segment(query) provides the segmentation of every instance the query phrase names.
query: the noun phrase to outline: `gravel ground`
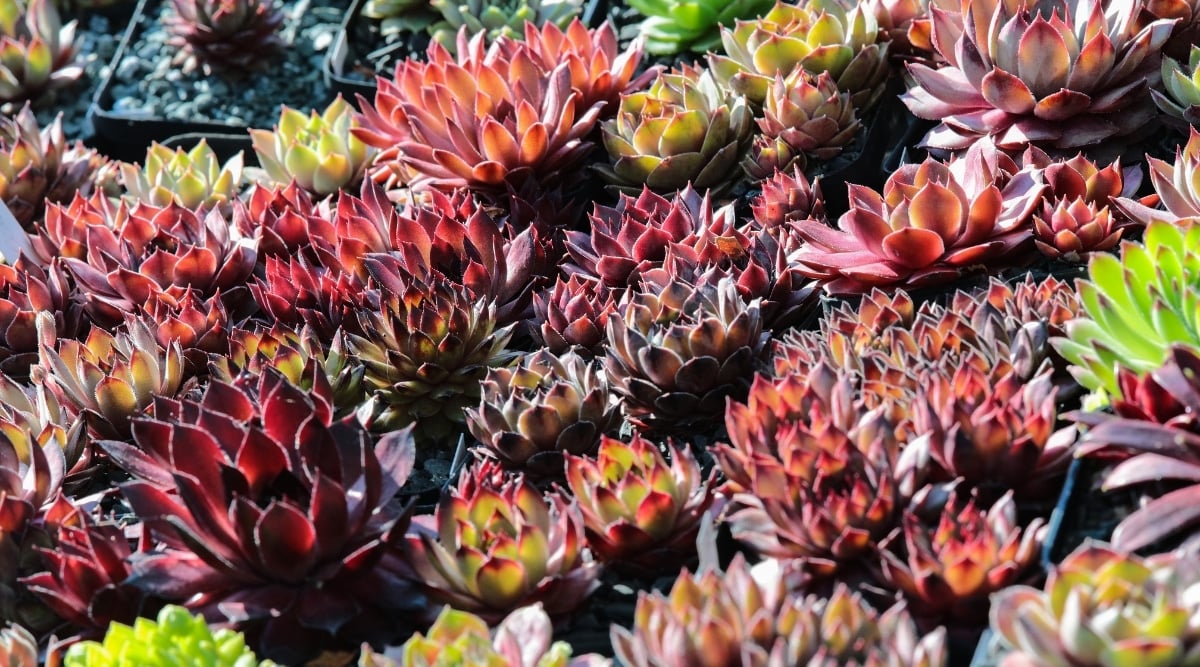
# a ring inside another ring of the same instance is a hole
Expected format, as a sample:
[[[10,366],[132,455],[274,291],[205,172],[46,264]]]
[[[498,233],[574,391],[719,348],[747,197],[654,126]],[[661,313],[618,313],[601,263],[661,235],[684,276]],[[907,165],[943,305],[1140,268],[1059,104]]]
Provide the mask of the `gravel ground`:
[[[170,3],[151,5],[146,12],[154,19],[143,30],[117,65],[112,88],[112,109],[126,115],[222,123],[237,127],[271,127],[277,122],[280,104],[303,109],[322,107],[333,97],[322,79],[321,67],[324,54],[336,33],[348,0],[297,0],[281,3],[286,16],[281,32],[290,45],[265,72],[251,74],[242,80],[230,81],[215,75],[208,78],[200,72],[184,73],[170,63],[176,49],[166,45],[167,36],[160,20],[171,12]]]

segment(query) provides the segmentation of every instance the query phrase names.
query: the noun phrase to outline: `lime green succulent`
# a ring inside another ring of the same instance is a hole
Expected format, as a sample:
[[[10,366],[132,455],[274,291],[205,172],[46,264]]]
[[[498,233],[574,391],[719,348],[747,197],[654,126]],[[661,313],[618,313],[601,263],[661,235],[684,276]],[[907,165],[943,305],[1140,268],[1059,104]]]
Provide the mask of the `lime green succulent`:
[[[275,662],[259,661],[247,645],[243,634],[225,629],[213,631],[200,616],[193,616],[182,606],[168,605],[159,612],[156,620],[138,618],[132,626],[119,623],[111,624],[102,642],[88,641],[72,645],[65,655],[63,667],[163,667],[185,665],[192,667],[275,667]]]
[[[188,209],[226,207],[237,197],[242,180],[243,158],[240,152],[223,165],[205,140],[201,139],[190,151],[184,152],[181,148],[174,151],[156,142],[148,149],[143,167],[127,163],[120,163],[122,183],[129,199],[161,207],[174,203]]]
[[[274,131],[255,129],[250,130],[254,148],[262,168],[274,183],[285,186],[293,180],[302,188],[321,197],[333,194],[344,188],[357,188],[375,151],[351,133],[350,129],[358,126],[355,109],[339,95],[323,112],[312,111],[309,116],[298,110],[283,106],[279,121]]]
[[[437,18],[436,12],[432,11],[428,0],[368,0],[364,6],[361,13],[365,17],[381,21],[380,29],[384,36],[404,32],[416,32],[426,30]]]
[[[1086,315],[1066,323],[1067,337],[1052,340],[1060,353],[1073,364],[1072,372],[1081,384],[1096,392],[1099,399],[1120,396],[1116,370],[1123,367],[1141,375],[1157,369],[1166,361],[1169,346],[1179,343],[1200,349],[1200,221],[1184,219],[1174,223],[1156,219],[1146,229],[1143,245],[1127,241],[1122,244],[1120,258],[1104,253],[1093,255],[1088,268],[1090,280],[1079,280],[1079,295]]]
[[[451,51],[455,51],[457,34],[464,25],[471,36],[486,31],[489,42],[501,36],[520,39],[524,34],[524,27],[527,22],[540,27],[550,22],[563,29],[581,12],[582,0],[430,0],[429,4],[441,13],[442,20],[428,27],[431,37]]]
[[[1152,88],[1151,93],[1158,108],[1164,113],[1173,118],[1200,127],[1200,45],[1193,45],[1186,66],[1172,58],[1164,56],[1162,60],[1161,74],[1164,93]]]
[[[368,646],[364,648],[358,667],[452,667],[469,665],[475,667],[603,667],[612,663],[592,654],[572,658],[571,646],[565,642],[551,642],[552,624],[540,603],[518,609],[503,620],[493,633],[489,633],[488,624],[478,616],[445,606],[426,634],[416,633],[399,650],[399,661],[372,652]]]
[[[629,0],[628,4],[645,17],[640,32],[645,38],[646,52],[659,55],[670,55],[688,51],[700,53],[719,48],[721,44],[720,27],[733,25],[736,20],[753,18],[761,15],[771,8],[774,0]]]
[[[839,0],[803,0],[796,5],[779,1],[764,17],[748,21],[739,21],[733,29],[721,28],[722,54],[709,54],[709,62],[718,79],[757,106],[761,107],[777,74],[787,77],[797,68],[802,68],[815,77],[827,72],[840,90],[849,92],[856,108],[863,112],[879,99],[890,71],[887,43],[877,43],[879,27],[873,14],[859,6],[849,9]]]

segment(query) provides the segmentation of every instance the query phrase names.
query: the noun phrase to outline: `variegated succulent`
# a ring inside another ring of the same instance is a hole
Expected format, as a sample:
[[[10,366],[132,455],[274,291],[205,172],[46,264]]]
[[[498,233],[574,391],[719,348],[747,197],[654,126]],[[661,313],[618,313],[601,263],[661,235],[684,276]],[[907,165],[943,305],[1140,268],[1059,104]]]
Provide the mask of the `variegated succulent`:
[[[185,152],[182,148],[171,149],[156,142],[148,149],[143,165],[124,163],[120,165],[123,186],[131,202],[139,202],[158,207],[165,207],[173,203],[188,209],[207,209],[220,208],[227,213],[233,201],[237,199],[242,182],[243,160],[240,152],[223,165],[203,138],[193,147]]]

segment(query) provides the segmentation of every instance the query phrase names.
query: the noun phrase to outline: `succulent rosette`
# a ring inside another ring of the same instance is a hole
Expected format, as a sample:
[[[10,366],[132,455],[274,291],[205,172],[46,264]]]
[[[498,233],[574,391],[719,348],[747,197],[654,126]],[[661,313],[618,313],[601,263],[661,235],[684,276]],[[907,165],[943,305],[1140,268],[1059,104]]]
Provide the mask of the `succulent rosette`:
[[[1031,166],[1017,171],[1015,163],[982,141],[963,157],[944,163],[929,159],[919,164],[903,165],[887,179],[882,195],[866,187],[850,184],[850,210],[839,219],[837,231],[817,221],[798,221],[796,232],[809,243],[794,255],[807,274],[822,281],[830,293],[860,293],[874,286],[924,286],[953,280],[970,267],[996,265],[1031,240],[1029,217],[1039,203],[1043,188],[1040,177]]]
[[[40,127],[30,105],[26,103],[16,115],[0,115],[0,199],[26,231],[35,231],[35,223],[42,222],[46,202],[67,204],[76,196],[87,197],[106,186],[105,182],[111,175],[107,160],[92,149],[84,147],[81,142],[68,143],[63,130],[61,114],[47,127]],[[10,256],[9,263],[17,260]]]
[[[269,368],[276,370],[293,384],[308,390],[321,383],[327,383],[332,390],[335,412],[340,416],[354,411],[363,403],[366,391],[363,380],[365,368],[347,352],[345,334],[339,330],[334,333],[331,340],[323,339],[311,328],[306,326],[296,330],[278,324],[270,327],[238,328],[229,332],[229,353],[210,355],[208,369],[213,378],[232,383],[241,375],[261,375]]]
[[[56,399],[72,416],[83,415],[90,432],[97,437],[127,438],[130,432],[131,420],[144,414],[158,397],[175,395],[183,385],[184,359],[178,340],[164,346],[157,341],[155,333],[145,321],[130,316],[123,331],[111,334],[97,327],[92,328],[85,340],[56,339],[49,316],[43,313],[38,316],[38,331],[41,341],[38,364],[30,372],[35,383],[45,383]]]
[[[1160,110],[1178,124],[1192,126],[1200,125],[1200,46],[1193,45],[1185,64],[1164,55],[1161,73],[1163,90],[1151,90],[1154,101]]]
[[[1001,360],[996,365],[984,359],[981,353],[970,351],[928,371],[917,370],[917,388],[911,404],[914,427],[921,437],[907,445],[929,455],[941,475],[950,480],[962,478],[967,484],[980,490],[984,502],[989,502],[1005,490],[1015,490],[1024,498],[1043,490],[1046,479],[1064,474],[1070,458],[1069,449],[1051,440],[1057,420],[1057,397],[1052,379],[1053,367],[1045,360],[1032,377],[1024,377]]]
[[[36,320],[39,312],[46,312],[52,317],[54,332],[58,337],[73,337],[80,332],[84,324],[82,309],[72,297],[70,286],[60,264],[54,263],[43,269],[23,255],[14,263],[0,265],[0,371],[14,379],[28,376],[30,366],[36,362],[39,342]]]
[[[927,507],[941,490],[926,486],[903,516],[903,528],[898,528],[880,544],[882,580],[901,592],[918,623],[926,629],[942,625],[970,631],[987,624],[988,595],[1031,578],[1046,530],[1043,520],[1037,519],[1025,527],[1017,522],[1017,507],[1010,492],[989,507],[973,493],[964,493],[965,488],[956,486],[941,507]],[[935,519],[927,524],[919,515],[930,509]]]
[[[639,32],[645,36],[647,52],[657,55],[670,55],[688,51],[701,53],[717,48],[720,44],[720,27],[734,24],[739,19],[748,19],[761,15],[771,7],[771,0],[703,0],[695,1],[673,0],[631,0],[629,5],[646,18],[639,26]]]
[[[654,78],[661,68],[649,67],[638,75],[643,59],[643,46],[641,40],[634,40],[623,51],[619,49],[617,32],[611,22],[606,22],[598,28],[590,29],[576,17],[565,28],[549,21],[543,25],[525,24],[523,41],[509,42],[509,49],[517,50],[522,43],[528,48],[530,55],[538,58],[546,69],[552,70],[560,63],[566,62],[571,75],[571,86],[581,94],[576,100],[577,110],[585,110],[602,101],[607,103],[601,110],[602,116],[612,116],[616,111],[622,94],[644,89]]]
[[[169,202],[164,208],[142,203],[131,209],[118,227],[109,227],[106,223],[86,224],[85,236],[86,258],[66,257],[62,262],[85,296],[85,307],[92,319],[100,324],[112,326],[157,296],[176,303],[186,294],[193,292],[205,299],[220,297],[231,310],[236,312],[249,298],[246,282],[255,268],[257,253],[255,241],[241,235],[218,208],[193,210]]]
[[[1200,635],[1190,621],[1199,613],[1193,593],[1200,573],[1191,559],[1170,553],[1149,558],[1122,553],[1090,539],[1052,569],[1042,589],[1016,585],[994,593],[991,614],[991,627],[1014,652],[1005,662],[1006,667],[1049,667],[1068,664],[1083,667],[1126,664],[1185,665],[1194,660]]]
[[[242,235],[259,239],[258,264],[263,265],[268,257],[302,255],[313,261],[317,261],[317,252],[313,244],[329,246],[336,244],[337,237],[333,222],[332,198],[315,200],[311,194],[292,181],[284,187],[273,188],[255,184],[245,206],[234,210],[233,222]]]
[[[541,321],[539,332],[543,343],[551,351],[558,354],[574,349],[581,353],[594,355],[602,351],[608,319],[615,310],[616,306],[612,293],[598,281],[575,274],[564,280],[560,277],[553,287],[534,295],[534,302],[537,319]]]
[[[763,106],[773,82],[779,75],[797,81],[797,68],[816,76],[827,73],[834,87],[849,94],[853,108],[864,112],[872,107],[881,95],[891,70],[887,59],[889,44],[878,39],[879,26],[874,15],[863,7],[834,0],[804,0],[793,4],[777,0],[772,9],[757,19],[737,21],[734,28],[721,28],[722,54],[710,54],[708,59],[716,76],[757,107]]]
[[[171,0],[174,11],[163,22],[169,34],[168,44],[180,50],[173,60],[187,71],[199,68],[207,74],[218,72],[227,76],[237,76],[247,70],[262,70],[270,67],[271,57],[287,46],[279,32],[286,16],[276,0]]]
[[[1113,204],[1130,218],[1143,226],[1158,220],[1187,225],[1187,219],[1200,217],[1200,185],[1196,185],[1200,169],[1200,130],[1190,128],[1188,142],[1183,146],[1177,147],[1174,163],[1147,156],[1148,171],[1158,202],[1165,210],[1150,207],[1155,203],[1152,197],[1135,200],[1126,196],[1114,200]]]
[[[553,619],[574,610],[596,587],[601,564],[593,561],[585,545],[583,521],[578,508],[555,495],[547,499],[520,475],[506,479],[496,462],[484,462],[464,471],[457,486],[443,494],[433,517],[418,517],[414,533],[408,537],[408,560],[429,599],[472,613],[493,624],[517,608],[539,602]],[[419,523],[428,518],[427,526]]]
[[[506,349],[513,327],[496,327],[494,305],[436,273],[428,283],[407,278],[386,255],[368,259],[372,274],[385,291],[377,308],[360,312],[361,333],[348,335],[348,348],[366,368],[365,381],[379,397],[384,406],[378,418],[381,429],[418,422],[420,436],[436,439],[446,436],[465,424],[464,409],[477,404],[481,393],[481,382],[490,367],[506,366],[515,355]]]
[[[646,272],[664,266],[668,254],[695,265],[710,265],[729,258],[718,242],[739,235],[734,207],[730,205],[713,208],[711,193],[701,193],[688,186],[669,199],[644,188],[638,197],[621,193],[616,207],[596,205],[588,231],[565,231],[566,248],[571,260],[563,266],[564,273],[599,280],[603,286],[613,288],[640,285]]]
[[[441,14],[442,19],[427,27],[432,39],[453,52],[456,47],[456,38],[461,29],[465,29],[469,35],[485,34],[490,42],[501,36],[516,40],[522,36],[528,23],[535,26],[552,25],[562,28],[578,16],[582,9],[582,0],[503,0],[497,1],[477,0],[430,0],[429,5]]]
[[[763,180],[778,171],[805,168],[808,157],[820,160],[829,160],[841,153],[845,146],[856,137],[861,127],[848,93],[841,93],[827,72],[814,76],[803,70],[798,70],[786,79],[778,73],[768,90],[761,120],[757,119],[760,131],[741,166],[752,180]]]
[[[689,185],[697,189],[728,189],[738,180],[737,164],[749,146],[752,132],[752,115],[744,98],[720,86],[710,71],[685,66],[681,69],[660,73],[648,89],[622,95],[615,118],[602,123],[603,139],[613,165],[598,168],[605,179],[624,190],[646,187],[660,192],[678,190]]]
[[[284,105],[274,131],[251,129],[250,133],[259,162],[270,180],[283,187],[294,181],[302,188],[320,197],[334,194],[344,188],[353,188],[359,184],[375,151],[349,131],[358,124],[355,110],[339,95],[329,106],[319,113],[314,109],[309,116]]]
[[[836,586],[829,597],[795,595],[785,591],[779,565],[771,560],[749,568],[739,554],[724,573],[709,569],[696,576],[684,570],[668,594],[640,592],[632,629],[613,626],[612,645],[619,660],[631,667],[706,665],[740,665],[760,667],[779,665],[904,665],[910,667],[942,667],[948,664],[948,645],[944,629],[922,635],[901,602],[879,613],[862,596],[843,584]]]
[[[762,555],[779,558],[802,558],[813,574],[820,576],[834,574],[843,564],[859,558],[892,530],[905,499],[908,484],[895,476],[902,425],[894,421],[886,406],[868,408],[863,400],[855,400],[856,382],[848,373],[837,374],[829,364],[819,364],[805,379],[796,373],[776,381],[756,376],[747,403],[730,402],[725,415],[730,443],[718,446],[715,457],[728,480],[722,490],[730,500],[729,518],[734,536]]]
[[[1001,149],[1019,149],[1031,144],[1057,149],[1073,149],[1131,135],[1145,126],[1155,113],[1147,90],[1159,82],[1159,52],[1172,32],[1173,20],[1156,20],[1142,26],[1136,19],[1144,4],[1139,0],[1112,5],[1101,0],[1072,0],[1067,2],[1027,4],[1000,0],[962,0],[961,18],[935,5],[930,7],[932,42],[945,65],[936,69],[916,62],[907,67],[914,82],[902,99],[915,116],[940,122],[924,139],[924,145],[939,150],[963,150],[982,137],[991,137]]]
[[[540,476],[561,477],[563,470],[563,456],[594,453],[604,434],[614,429],[619,417],[616,401],[611,399],[607,379],[591,360],[569,351],[560,355],[541,350],[523,358],[518,366],[490,369],[482,384],[482,395],[478,407],[467,411],[467,426],[482,446],[478,451],[483,455],[495,458],[510,469],[523,469]]]
[[[22,444],[0,435],[0,622],[15,621],[40,633],[48,630],[56,622],[52,613],[43,606],[17,581],[20,576],[36,570],[38,562],[36,547],[50,545],[46,531],[65,513],[66,501],[59,495],[65,474],[63,452],[52,444],[45,447],[35,446],[23,452],[18,449]]]
[[[55,395],[45,384],[30,385],[19,383],[0,373],[0,438],[7,439],[23,462],[28,464],[34,448],[54,447],[60,452],[67,475],[68,491],[80,480],[86,478],[92,461],[90,444],[84,428],[84,420],[78,415],[73,416],[60,404]]]
[[[1122,367],[1143,375],[1157,369],[1167,358],[1169,345],[1176,343],[1200,345],[1194,322],[1197,312],[1193,290],[1188,288],[1200,279],[1195,273],[1200,265],[1195,258],[1200,249],[1200,226],[1191,223],[1183,227],[1164,221],[1156,221],[1146,228],[1143,244],[1122,242],[1120,257],[1097,253],[1089,262],[1089,280],[1079,282],[1079,293],[1084,312],[1066,324],[1067,337],[1052,340],[1056,349],[1073,365],[1072,372],[1082,385],[1107,397],[1121,396],[1116,374]]]
[[[181,664],[202,664],[213,667],[277,667],[275,663],[268,661],[259,661],[241,633],[226,629],[213,630],[202,616],[190,614],[186,608],[176,605],[167,605],[152,619],[143,617],[131,620],[130,624],[114,623],[108,627],[102,641],[86,641],[73,644],[62,658],[64,667],[163,667]]]
[[[319,383],[310,391],[298,388],[272,369],[259,376],[241,378],[233,384],[213,380],[198,400],[157,399],[153,418],[133,423],[133,445],[113,440],[101,443],[116,463],[135,473],[136,479],[121,486],[122,492],[162,546],[134,561],[134,577],[145,592],[186,601],[187,607],[251,632],[262,652],[290,663],[323,647],[376,638],[386,625],[380,618],[410,612],[419,602],[406,582],[393,571],[400,566],[396,549],[407,527],[407,508],[390,500],[407,479],[415,457],[411,429],[391,432],[375,443],[357,417],[335,418],[329,385]],[[180,580],[180,571],[194,572],[194,576]]]
[[[608,352],[604,367],[614,391],[621,397],[623,411],[634,424],[646,430],[667,432],[710,425],[719,420],[726,397],[744,397],[748,380],[765,352],[768,335],[763,330],[758,298],[746,303],[732,280],[726,277],[715,284],[692,286],[679,282],[654,286],[654,291],[628,291],[618,306],[619,312],[609,317],[607,330]]]
[[[161,208],[174,204],[188,209],[211,208],[218,207],[228,213],[232,202],[237,199],[242,180],[243,160],[241,151],[223,165],[205,139],[201,139],[192,149],[185,151],[181,148],[172,150],[156,142],[147,151],[143,166],[125,163],[119,165],[125,191],[132,202],[140,202]]]
[[[791,170],[779,170],[760,184],[762,189],[761,193],[752,200],[751,205],[754,221],[760,228],[776,232],[784,223],[807,219],[820,220],[825,219],[824,201],[818,181],[810,182],[798,164]]]
[[[413,189],[469,187],[494,192],[532,182],[543,186],[560,185],[588,154],[593,146],[587,139],[601,112],[600,101],[584,109],[577,102],[580,94],[572,89],[571,62],[558,62],[551,68],[525,46],[506,44],[504,37],[485,49],[482,33],[468,42],[462,32],[457,58],[436,42],[429,46],[428,61],[404,60],[397,64],[393,79],[380,78],[373,105],[360,98],[363,123],[351,132],[366,144],[380,148],[372,175],[379,182],[405,182]]]
[[[553,642],[553,625],[542,605],[538,603],[515,610],[507,616],[492,631],[484,620],[473,614],[445,606],[427,632],[415,634],[394,652],[399,654],[397,661],[389,657],[393,650],[384,655],[376,654],[366,645],[358,667],[413,667],[451,663],[467,664],[482,667],[610,667],[611,661],[594,654],[573,656],[571,646],[565,642]]]
[[[35,101],[45,93],[74,83],[84,72],[77,59],[79,44],[76,38],[76,21],[63,23],[53,0],[4,0],[0,5],[0,106],[27,101]]]
[[[594,460],[584,456],[568,456],[566,474],[568,486],[583,514],[588,545],[601,562],[636,572],[664,572],[695,560],[696,540],[704,514],[711,510],[719,514],[720,505],[715,494],[715,468],[706,479],[701,473],[700,466],[688,448],[668,444],[666,459],[656,445],[635,434],[628,444],[616,439],[605,437]]]
[[[132,623],[137,617],[157,611],[163,601],[148,596],[130,581],[132,556],[150,544],[143,541],[135,551],[123,528],[115,522],[95,519],[78,507],[71,506],[54,522],[52,548],[39,548],[43,568],[21,580],[21,584],[57,614],[87,635],[102,633],[114,623]]]

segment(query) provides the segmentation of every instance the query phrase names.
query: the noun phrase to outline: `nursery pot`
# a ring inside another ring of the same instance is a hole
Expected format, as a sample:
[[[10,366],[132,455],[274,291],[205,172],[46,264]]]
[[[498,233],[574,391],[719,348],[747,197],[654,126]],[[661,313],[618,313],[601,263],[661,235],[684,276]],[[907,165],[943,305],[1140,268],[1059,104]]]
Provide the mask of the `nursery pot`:
[[[354,101],[357,93],[368,99],[373,99],[376,88],[374,73],[355,73],[354,69],[359,59],[358,51],[351,36],[367,0],[354,0],[346,12],[337,34],[327,52],[323,64],[323,71],[327,85],[336,93],[341,93],[347,100]]]

